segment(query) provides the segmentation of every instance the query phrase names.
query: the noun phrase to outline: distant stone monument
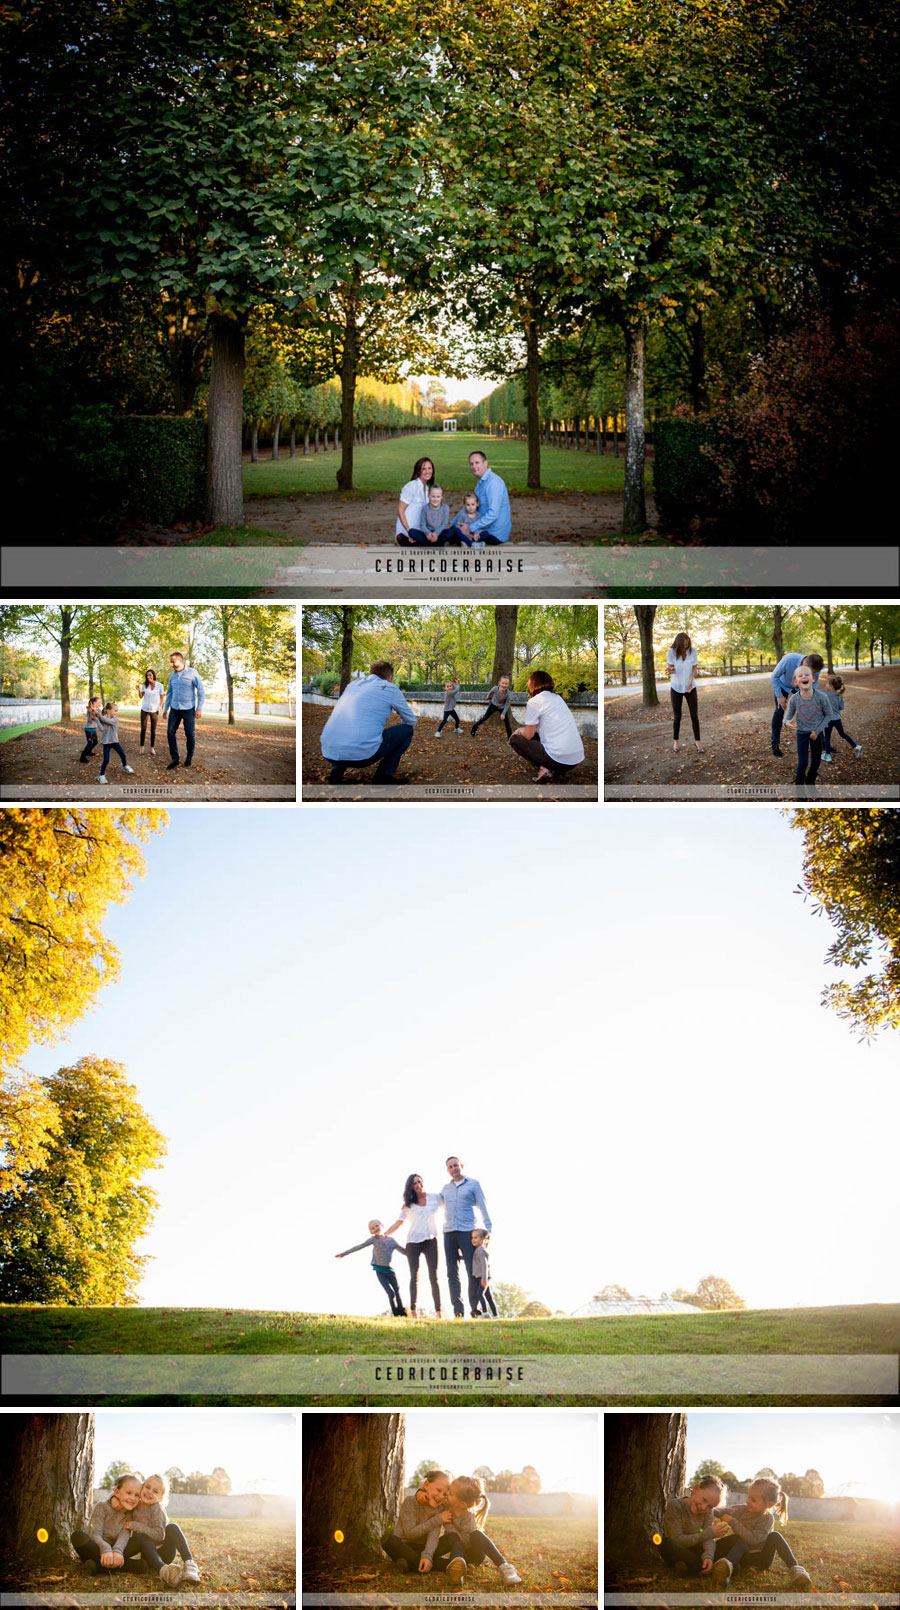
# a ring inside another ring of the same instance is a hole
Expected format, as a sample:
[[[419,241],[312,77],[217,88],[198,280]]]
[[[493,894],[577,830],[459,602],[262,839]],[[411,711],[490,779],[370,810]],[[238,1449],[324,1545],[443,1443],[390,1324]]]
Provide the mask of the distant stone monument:
[[[443,431],[446,433],[455,433],[457,430],[457,421],[455,418],[445,417],[443,421]]]

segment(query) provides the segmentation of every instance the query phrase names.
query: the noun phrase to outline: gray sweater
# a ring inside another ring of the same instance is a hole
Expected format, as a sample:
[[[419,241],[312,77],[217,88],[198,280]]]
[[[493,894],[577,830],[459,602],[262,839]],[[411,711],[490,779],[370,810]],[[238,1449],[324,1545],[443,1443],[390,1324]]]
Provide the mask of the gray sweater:
[[[393,1535],[404,1541],[421,1544],[423,1556],[432,1560],[436,1546],[441,1534],[442,1524],[440,1512],[419,1503],[416,1494],[403,1497]]]
[[[713,1557],[716,1541],[711,1515],[696,1517],[691,1514],[688,1504],[688,1497],[669,1498],[665,1506],[663,1526],[664,1535],[672,1542],[682,1547],[702,1547],[703,1557]]]
[[[844,697],[833,690],[828,688],[819,689],[828,702],[830,714],[828,719],[835,721],[839,719],[844,707]]]
[[[500,710],[501,714],[507,714],[510,706],[511,688],[506,689],[505,694],[501,694],[499,684],[490,690],[489,698],[488,702],[492,704]]]
[[[371,1235],[364,1241],[348,1249],[339,1256],[343,1257],[369,1246],[373,1247],[372,1260],[372,1265],[389,1269],[394,1250],[405,1255],[407,1250],[391,1236],[379,1236]]]
[[[446,504],[442,503],[437,509],[432,508],[430,504],[426,504],[424,515],[424,530],[434,533],[440,533],[449,527],[449,510]]]
[[[96,1503],[93,1507],[86,1531],[97,1543],[103,1552],[112,1551],[122,1553],[131,1534],[129,1529],[123,1529],[122,1521],[128,1517],[128,1512],[113,1507],[109,1499]]]
[[[444,689],[444,712],[452,711],[456,709],[456,703],[460,688],[460,684],[457,680],[451,689]]]
[[[784,718],[788,722],[796,715],[796,733],[811,733],[820,734],[831,719],[829,703],[824,692],[814,688],[809,698],[803,698],[797,690],[790,695]]]
[[[473,1276],[485,1284],[490,1284],[490,1270],[488,1250],[485,1246],[475,1246],[472,1263]]]
[[[774,1513],[769,1509],[760,1514],[750,1515],[745,1504],[732,1505],[726,1504],[713,1511],[713,1515],[719,1519],[726,1511],[732,1518],[729,1523],[734,1534],[748,1544],[751,1551],[759,1551],[774,1527]]]
[[[156,1544],[164,1542],[167,1523],[167,1512],[160,1503],[148,1504],[139,1504],[131,1513],[132,1533],[143,1535]]]
[[[96,720],[101,730],[102,743],[111,744],[119,742],[118,725],[118,713],[112,716],[105,714],[97,713]]]

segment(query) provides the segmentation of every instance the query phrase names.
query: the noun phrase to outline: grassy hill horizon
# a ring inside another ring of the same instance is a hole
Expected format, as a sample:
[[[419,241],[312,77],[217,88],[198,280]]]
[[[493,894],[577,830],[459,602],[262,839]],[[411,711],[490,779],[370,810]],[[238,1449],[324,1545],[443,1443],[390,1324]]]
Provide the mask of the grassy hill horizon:
[[[607,1356],[667,1355],[691,1356],[896,1354],[900,1335],[900,1304],[868,1304],[813,1308],[724,1310],[698,1315],[633,1315],[591,1319],[524,1319],[469,1322],[393,1320],[389,1317],[212,1308],[145,1308],[0,1305],[0,1341],[6,1354],[227,1355],[338,1355],[393,1354],[410,1363],[417,1356],[489,1355],[509,1358],[540,1355]],[[422,1406],[448,1401],[442,1392],[396,1390],[380,1395],[313,1395],[304,1400],[317,1405],[414,1403]],[[725,1405],[820,1404],[823,1397],[782,1394],[723,1395],[698,1392],[672,1406],[715,1402]],[[448,1400],[458,1404],[541,1404],[549,1395],[453,1394]],[[896,1397],[828,1396],[828,1405],[879,1406],[897,1401]],[[666,1403],[660,1393],[638,1396],[626,1390],[617,1396],[636,1405]],[[179,1401],[204,1403],[246,1401],[246,1397],[190,1396]],[[594,1394],[554,1395],[554,1403],[590,1401]],[[254,1395],[255,1402],[296,1401],[296,1396]],[[122,1398],[94,1398],[93,1402],[122,1402]]]

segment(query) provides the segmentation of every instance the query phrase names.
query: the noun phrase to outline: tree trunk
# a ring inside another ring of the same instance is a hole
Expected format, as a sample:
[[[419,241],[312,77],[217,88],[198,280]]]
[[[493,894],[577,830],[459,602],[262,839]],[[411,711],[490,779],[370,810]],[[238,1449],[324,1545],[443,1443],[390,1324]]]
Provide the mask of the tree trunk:
[[[207,518],[210,525],[236,526],[242,523],[243,510],[241,449],[243,385],[245,358],[244,327],[238,320],[217,314],[212,320],[212,361],[208,402]]]
[[[59,672],[61,703],[61,719],[68,722],[71,718],[69,680],[69,660],[73,621],[75,612],[73,608],[62,606],[60,610],[60,667]]]
[[[859,669],[860,632],[860,621],[856,622],[856,632],[854,648],[854,667],[857,672]]]
[[[620,665],[621,667],[621,686],[627,686],[627,648],[623,646]]]
[[[613,423],[613,454],[614,458],[620,457],[620,440],[619,413],[617,409],[613,413],[612,417]]]
[[[374,1554],[380,1558],[380,1538],[394,1526],[403,1494],[405,1470],[405,1415],[376,1413],[370,1414],[320,1414],[308,1416],[303,1429],[303,1549],[326,1551],[337,1567],[349,1562],[363,1562]],[[341,1533],[344,1541],[337,1543],[335,1533]]]
[[[292,458],[296,455],[296,422],[292,420],[291,423],[289,445],[289,457]]]
[[[627,323],[625,330],[626,357],[625,386],[626,439],[624,501],[622,530],[624,534],[640,533],[646,529],[646,508],[644,486],[645,444],[644,401],[644,385],[646,325],[641,323]]]
[[[492,677],[492,684],[497,684],[501,676],[511,676],[514,659],[515,640],[518,614],[518,606],[495,606],[495,644]]]
[[[705,332],[702,314],[698,313],[689,326],[690,351],[689,358],[689,387],[692,409],[695,416],[699,415],[707,406],[708,400],[706,381]]]
[[[353,605],[344,605],[341,610],[342,624],[340,693],[342,694],[350,682],[352,670],[353,642],[354,610]]]
[[[310,434],[309,425],[307,424],[304,429],[303,450],[303,455],[308,457],[310,449]]]
[[[827,668],[829,675],[833,671],[832,616],[832,607],[828,605],[823,605],[823,616],[825,631],[825,641],[827,664]]]
[[[336,474],[338,490],[349,491],[353,488],[354,417],[358,362],[358,343],[356,291],[354,282],[346,303],[345,324],[340,369],[341,391],[341,417],[340,422],[342,442],[341,459]]]
[[[541,489],[540,455],[540,422],[539,399],[540,368],[539,333],[533,311],[530,307],[525,320],[526,360],[527,435],[528,448],[527,485],[530,489]]]
[[[281,421],[280,416],[276,416],[274,421],[272,454],[272,459],[277,461],[279,456],[279,450]]]
[[[258,420],[254,419],[251,428],[251,462],[255,464],[259,462],[259,433]]]
[[[639,631],[642,669],[642,702],[645,707],[652,707],[659,704],[656,682],[653,647],[653,623],[657,608],[657,605],[634,605],[634,609]]]
[[[605,1453],[604,1493],[605,1497],[604,1545],[607,1564],[624,1565],[647,1564],[651,1558],[651,1538],[661,1531],[665,1503],[670,1497],[682,1495],[685,1481],[686,1414],[607,1414],[604,1429]]]
[[[38,1566],[67,1563],[75,1557],[69,1541],[71,1532],[84,1526],[92,1509],[94,1481],[94,1414],[12,1414],[5,1417],[0,1473],[5,1494],[0,1531],[4,1549],[19,1561]],[[39,1541],[39,1530],[48,1532],[47,1542]]]
[[[784,651],[783,646],[783,613],[782,606],[776,604],[773,609],[772,637],[776,664],[782,659]]]
[[[222,629],[222,639],[223,659],[228,695],[228,725],[235,725],[234,706],[234,685],[229,656],[229,621],[228,606],[219,606]]]

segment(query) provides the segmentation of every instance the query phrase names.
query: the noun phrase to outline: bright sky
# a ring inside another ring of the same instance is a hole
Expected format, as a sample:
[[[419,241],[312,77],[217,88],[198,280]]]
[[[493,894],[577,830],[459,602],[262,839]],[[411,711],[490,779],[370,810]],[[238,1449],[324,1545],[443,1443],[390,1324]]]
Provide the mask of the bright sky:
[[[519,1473],[527,1463],[539,1471],[542,1492],[598,1493],[598,1416],[593,1413],[503,1409],[498,1411],[454,1409],[452,1413],[445,1411],[409,1411],[406,1415],[406,1481],[424,1458],[454,1475],[469,1474],[484,1464],[496,1473],[506,1469]]]
[[[448,402],[452,406],[457,400],[468,400],[474,404],[491,393],[499,383],[496,379],[474,378],[467,378],[460,380],[446,376],[417,376],[411,377],[427,392],[431,384],[435,382],[444,386]]]
[[[719,1273],[753,1306],[894,1301],[898,1292],[883,1233],[894,1219],[896,1040],[865,1046],[819,1002],[831,929],[797,897],[801,840],[773,810],[707,806],[545,812],[499,807],[352,811],[183,807],[148,847],[148,875],[124,907],[112,907],[106,930],[123,952],[122,976],[60,1046],[36,1050],[28,1066],[44,1073],[89,1052],[120,1059],[170,1144],[165,1168],[150,1176],[162,1202],[145,1244],[152,1255],[141,1298],[148,1305],[267,1307],[370,1315],[387,1309],[365,1252],[338,1262],[333,1254],[365,1238],[370,1217],[396,1218],[406,1175],[422,1170],[428,1189],[441,1189],[450,1152],[483,1184],[493,1219],[493,1281],[514,1281],[554,1309],[574,1310],[608,1281],[651,1295]]]
[[[154,1408],[143,1411],[95,1411],[95,1465],[97,1486],[113,1460],[124,1459],[141,1474],[162,1473],[176,1465],[187,1475],[197,1470],[208,1474],[221,1465],[231,1477],[231,1493],[296,1494],[296,1419],[292,1413],[201,1410],[196,1408],[183,1411]]]
[[[780,1476],[789,1473],[803,1476],[812,1467],[823,1477],[826,1494],[873,1498],[891,1502],[900,1502],[900,1418],[897,1414],[850,1412],[772,1413],[757,1409],[751,1413],[707,1413],[687,1414],[687,1474],[689,1480],[704,1459],[713,1459],[742,1479],[767,1465]]]

